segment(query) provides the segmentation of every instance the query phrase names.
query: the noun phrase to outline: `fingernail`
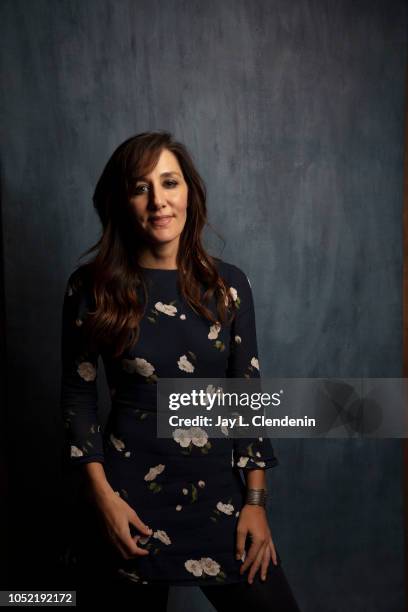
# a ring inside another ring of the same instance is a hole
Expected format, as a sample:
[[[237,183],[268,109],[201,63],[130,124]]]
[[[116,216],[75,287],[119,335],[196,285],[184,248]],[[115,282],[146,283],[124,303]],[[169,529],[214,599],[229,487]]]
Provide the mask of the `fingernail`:
[[[262,575],[262,580],[265,580],[266,578],[266,576],[264,575]]]
[[[242,557],[241,556],[238,552],[236,555],[236,559],[238,560]]]

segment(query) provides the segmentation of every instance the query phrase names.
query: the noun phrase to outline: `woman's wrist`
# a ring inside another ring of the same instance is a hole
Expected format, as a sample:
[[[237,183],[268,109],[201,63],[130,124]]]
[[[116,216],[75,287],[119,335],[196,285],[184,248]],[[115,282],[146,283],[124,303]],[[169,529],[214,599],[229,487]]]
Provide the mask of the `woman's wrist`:
[[[106,475],[102,464],[98,462],[90,462],[83,465],[84,484],[86,488],[86,492],[94,498],[102,499],[111,496],[114,492],[106,477]]]
[[[265,470],[260,468],[258,469],[250,469],[244,470],[245,477],[246,483],[247,488],[264,489],[267,487]]]

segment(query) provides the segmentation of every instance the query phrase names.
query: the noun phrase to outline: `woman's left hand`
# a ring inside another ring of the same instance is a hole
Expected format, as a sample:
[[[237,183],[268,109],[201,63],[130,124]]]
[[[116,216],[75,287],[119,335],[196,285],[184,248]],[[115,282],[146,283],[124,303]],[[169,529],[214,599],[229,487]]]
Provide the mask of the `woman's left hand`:
[[[245,504],[241,510],[237,526],[237,546],[236,551],[237,559],[241,559],[245,551],[245,541],[248,534],[252,542],[243,564],[240,569],[240,574],[243,574],[250,565],[251,567],[248,576],[248,581],[251,585],[254,577],[260,566],[261,568],[261,578],[265,581],[268,566],[271,558],[275,566],[278,564],[276,552],[268,522],[266,512],[262,506],[249,504]]]

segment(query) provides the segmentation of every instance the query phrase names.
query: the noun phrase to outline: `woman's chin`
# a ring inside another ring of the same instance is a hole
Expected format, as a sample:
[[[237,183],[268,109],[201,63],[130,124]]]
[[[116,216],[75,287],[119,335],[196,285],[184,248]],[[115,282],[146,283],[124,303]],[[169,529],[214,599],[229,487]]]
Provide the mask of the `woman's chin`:
[[[178,238],[178,234],[175,235],[174,232],[167,231],[167,232],[162,230],[160,231],[155,230],[153,231],[149,231],[148,234],[149,241],[157,244],[162,243],[172,242]]]

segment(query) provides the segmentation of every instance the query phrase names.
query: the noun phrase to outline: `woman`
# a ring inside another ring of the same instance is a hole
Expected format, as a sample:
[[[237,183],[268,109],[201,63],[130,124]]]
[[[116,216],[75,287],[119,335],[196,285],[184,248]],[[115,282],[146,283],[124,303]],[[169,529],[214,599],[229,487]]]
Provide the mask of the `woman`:
[[[288,585],[269,529],[265,505],[265,470],[279,463],[268,439],[211,439],[203,428],[175,429],[172,439],[158,439],[156,433],[156,390],[159,377],[259,377],[253,297],[248,279],[239,268],[207,254],[200,237],[206,221],[206,189],[187,150],[166,131],[142,133],[126,140],[114,151],[99,180],[92,200],[103,225],[102,237],[87,253],[98,251],[92,261],[73,270],[68,280],[63,305],[61,401],[70,463],[80,470],[84,495],[80,496],[74,547],[79,579],[78,606],[100,596],[101,603],[121,597],[123,602],[144,601],[155,609],[165,610],[169,585],[199,585],[218,611],[232,605],[256,604],[258,610],[299,611]],[[104,433],[98,421],[96,380],[99,354],[103,360],[112,403]]]

